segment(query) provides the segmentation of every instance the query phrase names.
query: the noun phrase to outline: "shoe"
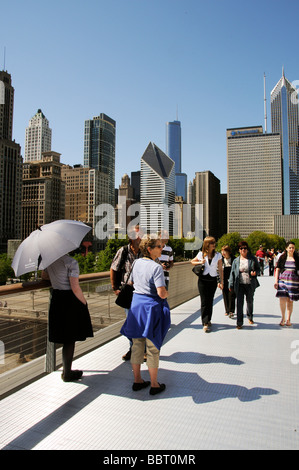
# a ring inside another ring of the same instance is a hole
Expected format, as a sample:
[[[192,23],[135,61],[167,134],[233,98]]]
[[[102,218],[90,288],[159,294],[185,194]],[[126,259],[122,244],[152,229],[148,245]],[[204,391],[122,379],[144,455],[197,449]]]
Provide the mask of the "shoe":
[[[254,324],[254,321],[253,320],[249,320],[249,324],[252,325]]]
[[[148,354],[144,353],[144,362],[148,361],[147,360],[147,355]]]
[[[234,317],[234,313],[232,311],[230,314],[229,312],[229,317],[232,318]]]
[[[159,393],[160,393],[165,390],[166,387],[165,384],[159,384],[159,387],[151,387],[150,390],[150,395],[155,395]]]
[[[132,388],[133,391],[138,391],[149,386],[150,385],[150,381],[144,381],[140,383],[138,383],[134,382]]]
[[[126,354],[122,356],[122,360],[126,361],[129,360],[130,360],[131,356],[131,350],[129,350]]]
[[[279,326],[285,326],[285,321],[281,321],[279,324]]]
[[[290,321],[286,321],[285,325],[288,326],[292,326],[291,322]]]
[[[204,325],[203,327],[203,331],[206,333],[210,332],[209,331],[209,329],[208,325]]]
[[[236,328],[238,329],[242,329],[242,325],[237,325]]]
[[[75,381],[80,380],[83,374],[83,371],[77,370],[72,370],[68,375],[64,375],[64,374],[62,371],[61,377],[64,382],[68,382]]]

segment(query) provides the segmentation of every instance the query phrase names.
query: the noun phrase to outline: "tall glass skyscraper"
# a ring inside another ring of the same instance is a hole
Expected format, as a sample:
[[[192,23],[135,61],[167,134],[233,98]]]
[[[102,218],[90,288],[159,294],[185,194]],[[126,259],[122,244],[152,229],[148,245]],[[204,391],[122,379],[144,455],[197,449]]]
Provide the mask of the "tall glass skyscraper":
[[[108,203],[115,207],[115,144],[116,122],[112,119],[103,113],[98,116],[93,118],[93,120],[86,120],[85,123],[84,146],[84,167],[94,168],[108,175]]]
[[[173,213],[167,209],[175,203],[175,181],[174,164],[173,160],[166,155],[162,150],[157,147],[154,143],[150,142],[141,159],[140,197],[141,206],[140,207],[140,219],[141,227],[148,233],[156,233],[160,230],[164,229],[168,230],[169,234],[173,236]]]
[[[181,172],[181,125],[180,121],[166,122],[166,153],[175,163],[175,195],[184,197],[183,198],[185,202],[187,198],[187,175]]]
[[[175,121],[171,122],[166,122],[166,153],[175,163],[175,173],[181,173],[181,125],[180,121]]]
[[[284,215],[295,214],[299,214],[299,154],[298,131],[299,122],[298,103],[298,94],[296,88],[286,79],[283,70],[283,75],[271,93],[271,112],[272,132],[280,134],[281,138],[283,169],[283,211]]]

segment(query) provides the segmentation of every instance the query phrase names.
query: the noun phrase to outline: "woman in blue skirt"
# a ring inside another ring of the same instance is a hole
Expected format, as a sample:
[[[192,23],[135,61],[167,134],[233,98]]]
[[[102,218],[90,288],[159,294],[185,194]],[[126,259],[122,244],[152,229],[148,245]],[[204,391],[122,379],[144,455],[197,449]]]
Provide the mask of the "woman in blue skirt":
[[[293,301],[299,300],[299,278],[298,274],[299,268],[299,257],[295,250],[295,246],[293,242],[288,242],[285,251],[280,257],[278,261],[275,273],[275,282],[274,286],[277,290],[276,297],[280,298],[280,306],[282,318],[279,326],[291,326],[291,316],[293,309]],[[285,322],[285,314],[287,311],[287,318]]]

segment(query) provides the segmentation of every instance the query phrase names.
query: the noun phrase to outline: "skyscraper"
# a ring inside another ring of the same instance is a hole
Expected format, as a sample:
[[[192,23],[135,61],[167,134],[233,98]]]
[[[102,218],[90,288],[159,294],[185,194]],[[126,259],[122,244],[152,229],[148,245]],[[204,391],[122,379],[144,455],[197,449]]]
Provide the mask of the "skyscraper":
[[[0,111],[0,252],[6,252],[8,239],[19,239],[21,236],[21,202],[22,180],[22,167],[21,146],[12,140],[13,118],[14,96],[14,89],[12,86],[11,75],[5,71],[0,71],[0,86],[1,90]]]
[[[46,152],[51,150],[52,131],[49,127],[49,122],[46,118],[41,109],[38,109],[37,113],[29,120],[29,125],[26,129],[25,138],[25,147],[24,162],[37,161],[42,160],[42,153]]]
[[[166,154],[174,161],[175,165],[175,173],[181,173],[181,125],[180,121],[175,121],[171,122],[166,122]]]
[[[175,163],[175,195],[183,197],[185,202],[187,198],[187,175],[181,172],[181,125],[180,121],[166,122],[166,153]]]
[[[283,215],[294,214],[299,214],[299,153],[298,132],[299,124],[298,101],[298,94],[296,88],[286,78],[283,70],[282,77],[274,88],[271,93],[271,114],[272,132],[280,134],[281,138],[283,169]]]
[[[65,182],[62,181],[61,172],[62,165],[60,162],[60,154],[56,152],[51,151],[43,153],[41,159],[29,162],[24,162],[23,169],[22,213],[22,239],[26,238],[33,231],[39,226],[52,222],[56,220],[65,218]]]
[[[227,170],[228,192],[227,200],[228,216],[228,233],[239,232],[242,237],[246,237],[254,231],[258,230],[269,234],[274,233],[274,215],[281,215],[283,202],[282,187],[282,172],[281,143],[279,134],[263,133],[262,125],[253,127],[227,129]]]
[[[93,120],[86,120],[85,123],[84,146],[84,167],[94,168],[108,175],[108,203],[115,207],[115,144],[116,122],[112,119],[103,113],[98,116],[93,118]]]
[[[140,209],[140,222],[143,229],[148,232],[157,232],[163,228],[168,230],[171,236],[173,232],[173,215],[170,211],[168,214],[168,208],[175,204],[175,182],[174,161],[169,157],[153,143],[150,142],[141,159],[141,169],[140,200],[141,204]]]

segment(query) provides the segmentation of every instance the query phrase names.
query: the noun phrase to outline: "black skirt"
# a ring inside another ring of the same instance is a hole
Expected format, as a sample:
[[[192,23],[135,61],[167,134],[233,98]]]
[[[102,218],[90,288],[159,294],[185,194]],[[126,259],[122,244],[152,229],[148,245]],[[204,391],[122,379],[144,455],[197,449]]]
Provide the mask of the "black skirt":
[[[60,344],[64,344],[79,341],[84,341],[88,337],[93,337],[93,331],[89,312],[87,304],[85,305],[79,300],[71,290],[61,290],[53,289],[50,305],[49,314],[49,323],[48,327],[49,335],[49,341]]]

